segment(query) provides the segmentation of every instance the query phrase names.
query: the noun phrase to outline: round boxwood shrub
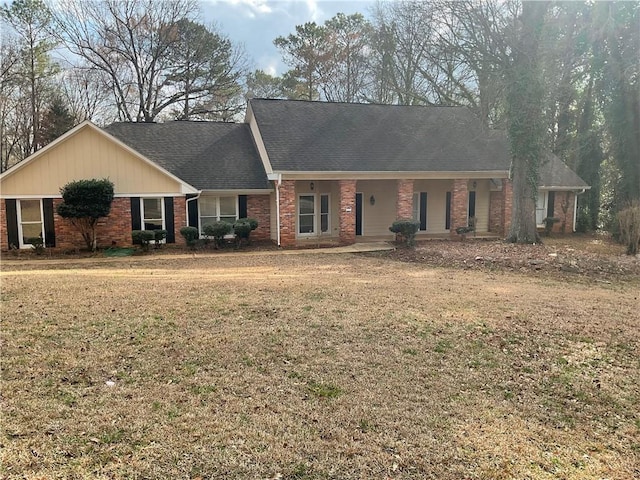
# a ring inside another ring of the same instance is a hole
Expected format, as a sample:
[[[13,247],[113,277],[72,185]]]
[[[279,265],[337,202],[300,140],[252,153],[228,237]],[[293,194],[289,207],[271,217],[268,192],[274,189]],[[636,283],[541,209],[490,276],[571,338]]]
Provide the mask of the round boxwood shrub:
[[[185,240],[187,246],[192,248],[196,245],[199,238],[199,233],[196,227],[187,226],[180,229],[180,233]]]
[[[216,222],[203,226],[203,234],[208,238],[213,238],[215,242],[216,248],[222,247],[224,244],[224,237],[232,232],[233,225],[227,222],[223,221],[216,221]]]
[[[237,240],[238,244],[244,239],[246,239],[248,244],[250,241],[250,233],[258,227],[258,221],[252,218],[241,218],[236,221],[233,226],[233,230]]]
[[[401,219],[393,222],[393,223],[389,229],[392,232],[400,236],[407,246],[411,247],[415,245],[415,235],[419,230],[420,226],[420,222],[409,219]]]
[[[137,245],[141,245],[143,251],[148,251],[150,246],[151,242],[155,240],[155,234],[153,230],[133,230],[132,233],[132,239],[133,243]]]

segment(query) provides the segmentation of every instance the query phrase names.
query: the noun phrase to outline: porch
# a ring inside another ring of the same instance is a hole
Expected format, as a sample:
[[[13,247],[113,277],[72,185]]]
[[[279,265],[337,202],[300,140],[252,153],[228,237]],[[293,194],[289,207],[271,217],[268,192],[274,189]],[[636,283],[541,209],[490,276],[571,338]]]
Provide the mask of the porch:
[[[409,218],[420,222],[420,230],[417,235],[417,240],[457,238],[456,228],[469,225],[471,217],[476,226],[475,238],[498,238],[504,231],[504,218],[510,218],[505,214],[510,207],[510,185],[506,179],[474,178],[455,179],[430,179],[294,180],[282,180],[277,186],[278,194],[274,200],[278,209],[278,227],[273,229],[281,246],[296,247],[316,247],[395,240],[395,236],[389,231],[389,227],[396,219]]]

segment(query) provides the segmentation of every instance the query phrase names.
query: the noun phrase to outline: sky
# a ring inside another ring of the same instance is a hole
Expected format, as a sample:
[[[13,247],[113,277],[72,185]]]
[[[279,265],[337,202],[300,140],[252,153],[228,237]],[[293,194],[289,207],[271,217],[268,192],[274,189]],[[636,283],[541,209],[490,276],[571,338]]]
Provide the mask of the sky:
[[[295,31],[295,26],[314,21],[319,24],[339,13],[351,14],[358,12],[368,17],[368,11],[375,2],[371,0],[201,0],[204,23],[215,22],[221,32],[236,44],[243,44],[252,66],[263,70],[272,75],[280,75],[288,69],[282,62],[282,55],[272,42],[277,36],[286,36]]]

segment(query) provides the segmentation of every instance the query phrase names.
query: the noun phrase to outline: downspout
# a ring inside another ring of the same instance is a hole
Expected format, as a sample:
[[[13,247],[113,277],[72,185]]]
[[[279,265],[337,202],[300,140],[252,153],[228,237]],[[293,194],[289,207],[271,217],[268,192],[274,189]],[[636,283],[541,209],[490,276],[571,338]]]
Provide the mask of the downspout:
[[[587,190],[583,188],[580,192],[575,191],[577,192],[576,193],[574,197],[574,204],[573,225],[573,231],[575,234],[576,230],[577,210],[577,203],[578,195],[584,194],[583,193]]]
[[[278,247],[281,247],[281,238],[280,217],[280,199],[279,190],[281,182],[281,174],[277,174],[276,185],[276,213],[277,243]]]

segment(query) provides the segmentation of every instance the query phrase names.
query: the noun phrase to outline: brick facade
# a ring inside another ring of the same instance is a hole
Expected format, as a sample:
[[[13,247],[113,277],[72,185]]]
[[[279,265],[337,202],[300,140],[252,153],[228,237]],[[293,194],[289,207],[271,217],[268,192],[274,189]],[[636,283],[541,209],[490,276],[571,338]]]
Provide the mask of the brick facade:
[[[127,196],[114,198],[109,216],[104,218],[99,219],[97,226],[97,243],[99,247],[121,246],[129,246],[132,244],[131,235],[131,211],[130,200]],[[63,202],[61,198],[57,198],[53,200],[54,212],[54,221],[56,240],[56,247],[64,250],[68,249],[83,248],[87,247],[80,233],[70,220],[62,218],[56,213],[58,205]]]
[[[502,191],[490,191],[489,210],[489,232],[495,233],[503,235],[503,221],[502,217],[503,193]]]
[[[555,192],[554,205],[554,217],[559,219],[560,221],[554,224],[552,232],[562,233],[564,224],[564,233],[572,233],[574,228],[574,217],[575,193],[571,192]]]
[[[356,235],[356,210],[355,206],[356,186],[356,180],[339,180],[340,201],[339,222],[339,234],[340,242],[344,244],[351,244],[355,243]]]
[[[251,239],[258,240],[270,240],[270,214],[270,195],[247,195],[247,217],[256,219],[258,222],[258,227],[255,231],[251,233]]]
[[[457,236],[456,229],[459,227],[466,227],[468,224],[468,210],[469,206],[468,193],[468,179],[455,179],[453,182],[451,198],[451,215],[450,236]]]
[[[184,238],[180,233],[181,228],[187,226],[186,197],[174,197],[173,201],[174,203],[174,228],[175,244],[180,245],[186,245]]]
[[[413,212],[413,202],[414,184],[413,180],[407,180],[403,179],[401,180],[397,180],[396,212],[397,219],[411,219]]]
[[[296,242],[296,205],[295,180],[283,180],[276,187],[279,191],[280,230],[280,245],[284,247],[291,246],[295,246]]]

